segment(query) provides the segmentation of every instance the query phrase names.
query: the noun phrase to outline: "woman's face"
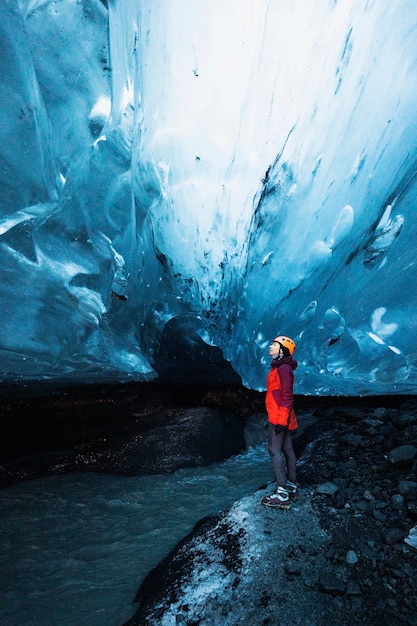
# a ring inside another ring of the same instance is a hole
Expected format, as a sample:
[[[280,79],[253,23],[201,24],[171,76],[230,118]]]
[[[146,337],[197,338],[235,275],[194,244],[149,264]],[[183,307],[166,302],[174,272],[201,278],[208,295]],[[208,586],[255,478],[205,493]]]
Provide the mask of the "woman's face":
[[[274,341],[270,344],[269,351],[269,355],[274,359],[278,357],[280,355],[281,351],[281,346],[279,342],[275,340],[272,340]]]

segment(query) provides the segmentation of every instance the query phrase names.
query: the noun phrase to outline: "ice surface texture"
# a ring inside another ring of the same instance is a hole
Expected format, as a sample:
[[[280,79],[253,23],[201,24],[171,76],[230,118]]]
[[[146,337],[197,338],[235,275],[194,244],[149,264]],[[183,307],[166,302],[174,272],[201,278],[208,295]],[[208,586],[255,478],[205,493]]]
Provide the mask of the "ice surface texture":
[[[174,339],[184,346],[184,361],[177,357],[177,372],[190,358],[199,359],[202,342],[220,349],[247,386],[260,389],[264,386],[269,340],[281,332],[297,340],[297,393],[403,393],[416,391],[417,326],[413,318],[417,299],[415,282],[417,119],[415,100],[417,76],[417,3],[355,0],[347,3],[296,0],[290,3],[259,0],[166,0],[83,1],[9,0],[3,3],[0,30],[0,254],[1,272],[0,376],[4,379],[68,378],[146,380],[157,376],[166,343]]]

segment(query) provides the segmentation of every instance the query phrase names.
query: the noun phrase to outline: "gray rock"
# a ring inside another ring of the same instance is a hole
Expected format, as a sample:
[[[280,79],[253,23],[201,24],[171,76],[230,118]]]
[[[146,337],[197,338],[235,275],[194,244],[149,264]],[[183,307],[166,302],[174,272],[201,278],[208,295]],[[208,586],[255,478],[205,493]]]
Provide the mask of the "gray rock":
[[[361,435],[349,434],[340,438],[340,441],[346,445],[352,447],[358,447],[362,446],[363,442],[363,438]]]
[[[375,429],[381,426],[384,423],[380,420],[371,418],[364,418],[363,422],[369,426]]]
[[[365,501],[361,501],[356,503],[356,509],[363,512],[368,513],[372,510],[372,505],[369,503]]]
[[[302,579],[305,586],[311,589],[313,589],[317,587],[319,581],[319,577],[317,573],[314,571],[306,571],[302,573]]]
[[[385,536],[385,543],[388,545],[393,545],[393,544],[401,542],[404,538],[404,534],[400,529],[396,528],[395,528],[388,531]]]
[[[287,561],[284,565],[284,570],[286,574],[292,576],[292,575],[296,575],[297,576],[301,574],[301,568],[299,564],[293,561]]]
[[[398,427],[402,429],[404,429],[415,424],[416,420],[416,416],[411,414],[405,414],[400,417],[397,421]]]
[[[405,500],[403,495],[399,494],[393,494],[391,497],[391,505],[394,509],[398,510],[402,510],[404,507]]]
[[[314,571],[318,572],[326,567],[324,548],[330,539],[322,529],[308,498],[301,494],[289,513],[270,509],[260,506],[260,494],[256,493],[240,500],[225,511],[201,520],[194,529],[144,580],[135,599],[139,606],[136,613],[124,626],[142,626],[146,624],[175,624],[176,614],[185,614],[188,624],[255,624],[276,623],[275,616],[284,624],[349,624],[350,614],[340,618],[340,612],[317,587],[314,581]],[[342,593],[345,586],[328,582],[329,593]],[[309,545],[315,545],[317,557],[305,556]],[[311,585],[306,601],[306,586],[309,581]],[[329,579],[334,578],[330,568]],[[305,547],[305,536],[309,541]],[[308,580],[307,572],[312,574]]]
[[[350,458],[345,464],[346,469],[354,470],[357,469],[357,463],[354,459]]]
[[[353,596],[361,595],[361,590],[358,584],[354,581],[353,580],[349,580],[347,584],[347,588],[346,591],[348,595]]]
[[[329,495],[334,495],[339,491],[339,487],[335,484],[331,482],[326,482],[321,484],[316,488],[316,492],[320,494]]]
[[[331,571],[323,571],[320,573],[319,584],[319,589],[324,592],[334,595],[343,595],[346,589],[346,585],[341,578]]]
[[[358,560],[358,556],[354,550],[348,550],[347,554],[346,555],[346,562],[351,565],[357,563],[359,559]]]
[[[110,449],[105,450],[95,462],[86,454],[79,454],[76,459],[78,470],[119,473],[127,476],[170,473],[184,467],[205,466],[238,453],[245,447],[245,442],[241,420],[227,416],[216,410],[206,407],[192,407],[172,410],[168,417],[164,417],[163,423],[141,433],[134,437],[130,435],[114,443]]]
[[[417,455],[417,448],[410,444],[405,444],[394,449],[389,453],[388,457],[391,463],[395,465],[398,464],[412,464]]]
[[[401,480],[398,485],[399,493],[405,497],[405,498],[409,498],[414,499],[417,497],[417,482],[413,481],[405,480]]]
[[[365,489],[363,496],[363,497],[366,501],[371,502],[375,501],[375,498],[370,491],[366,490]]]

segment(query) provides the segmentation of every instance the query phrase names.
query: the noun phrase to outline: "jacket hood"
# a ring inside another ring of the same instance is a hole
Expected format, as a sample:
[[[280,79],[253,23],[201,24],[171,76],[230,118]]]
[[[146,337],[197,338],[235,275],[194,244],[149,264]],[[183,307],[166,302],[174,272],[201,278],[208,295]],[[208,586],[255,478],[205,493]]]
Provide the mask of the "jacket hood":
[[[276,368],[274,367],[279,367],[284,364],[286,364],[290,366],[292,370],[296,369],[298,365],[297,361],[291,357],[284,357],[280,359],[277,358],[272,361],[271,366],[271,367]]]

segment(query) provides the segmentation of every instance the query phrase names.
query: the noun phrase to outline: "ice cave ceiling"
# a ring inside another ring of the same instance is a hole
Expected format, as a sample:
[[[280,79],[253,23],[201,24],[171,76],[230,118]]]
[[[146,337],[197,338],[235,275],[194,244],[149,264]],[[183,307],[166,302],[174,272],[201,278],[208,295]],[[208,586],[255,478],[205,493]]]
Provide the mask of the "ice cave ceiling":
[[[150,380],[164,371],[189,372],[191,363],[224,357],[250,388],[262,389],[269,360],[267,345],[278,332],[295,338],[299,365],[296,390],[300,394],[415,393],[417,389],[416,257],[417,127],[417,3],[413,0],[106,0],[2,0],[0,28],[0,241],[1,273],[0,375],[2,380]]]

